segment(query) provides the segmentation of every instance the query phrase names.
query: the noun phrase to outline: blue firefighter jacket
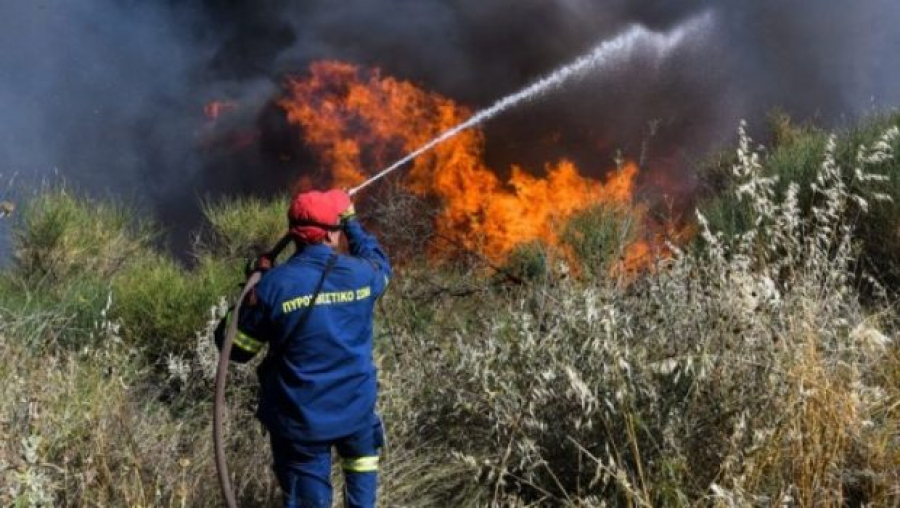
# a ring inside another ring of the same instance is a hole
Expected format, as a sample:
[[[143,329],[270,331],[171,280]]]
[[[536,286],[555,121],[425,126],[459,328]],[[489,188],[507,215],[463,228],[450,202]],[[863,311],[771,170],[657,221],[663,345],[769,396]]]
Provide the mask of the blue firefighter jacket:
[[[287,261],[267,272],[255,288],[255,301],[245,302],[238,320],[239,332],[234,342],[232,359],[246,361],[266,343],[275,351],[283,351],[281,357],[271,357],[271,372],[262,378],[257,416],[272,434],[282,438],[301,441],[325,441],[347,436],[373,424],[376,398],[376,371],[373,361],[373,311],[376,300],[384,291],[392,274],[388,259],[375,238],[364,230],[358,222],[351,220],[345,226],[350,256],[338,254],[314,302],[312,297],[330,257],[337,254],[329,247],[321,244],[305,246]],[[311,312],[300,330],[297,325],[305,312]]]

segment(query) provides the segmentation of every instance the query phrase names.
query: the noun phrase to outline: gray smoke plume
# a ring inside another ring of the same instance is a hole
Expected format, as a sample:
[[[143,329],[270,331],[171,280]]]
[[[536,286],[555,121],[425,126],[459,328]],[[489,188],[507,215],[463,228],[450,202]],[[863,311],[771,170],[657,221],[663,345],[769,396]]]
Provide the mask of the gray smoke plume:
[[[515,162],[537,171],[564,156],[573,159],[585,170],[597,175],[608,169],[617,150],[641,159],[661,177],[690,191],[690,171],[697,158],[730,139],[741,117],[758,126],[773,108],[830,126],[844,124],[864,114],[900,104],[900,4],[894,0],[756,0],[749,2],[702,0],[549,0],[528,3],[517,0],[307,0],[299,3],[286,0],[8,0],[0,4],[0,176],[30,183],[58,173],[73,185],[95,194],[117,196],[151,210],[177,232],[196,223],[198,197],[276,192],[316,163],[273,103],[285,75],[303,72],[313,59],[338,59],[382,68],[385,73],[413,81],[479,110],[635,23],[664,31],[700,12],[709,11],[716,23],[712,31],[686,44],[663,61],[641,57],[493,121],[486,126],[488,163],[500,170]],[[213,100],[226,100],[238,105],[212,123],[204,113],[204,105]]]

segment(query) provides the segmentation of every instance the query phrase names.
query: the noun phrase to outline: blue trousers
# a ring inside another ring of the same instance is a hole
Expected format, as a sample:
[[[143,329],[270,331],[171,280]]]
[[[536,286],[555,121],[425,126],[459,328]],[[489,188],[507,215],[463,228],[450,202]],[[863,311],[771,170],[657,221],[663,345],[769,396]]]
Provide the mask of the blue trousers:
[[[345,480],[345,505],[349,508],[373,508],[376,502],[377,488],[378,452],[383,443],[383,434],[380,419],[372,427],[343,438],[327,442],[304,442],[286,439],[270,434],[276,475],[283,492],[285,508],[332,508],[331,468],[332,464],[332,447],[336,448],[340,457]]]

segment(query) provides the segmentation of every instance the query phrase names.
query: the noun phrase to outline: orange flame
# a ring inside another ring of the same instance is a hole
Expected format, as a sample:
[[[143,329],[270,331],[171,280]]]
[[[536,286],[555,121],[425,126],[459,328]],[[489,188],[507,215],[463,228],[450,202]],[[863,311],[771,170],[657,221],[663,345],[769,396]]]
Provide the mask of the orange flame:
[[[436,224],[437,233],[496,261],[502,259],[519,244],[539,240],[554,246],[557,242],[557,232],[570,215],[601,203],[630,203],[638,170],[635,164],[627,163],[602,181],[581,176],[573,163],[565,160],[547,166],[543,177],[533,176],[519,167],[513,167],[508,181],[504,182],[483,162],[484,136],[479,129],[470,129],[443,143],[416,159],[403,176],[404,186],[419,195],[438,197],[443,207]],[[301,127],[305,143],[317,153],[325,171],[319,176],[328,177],[333,185],[347,187],[359,184],[371,174],[465,120],[472,114],[469,110],[438,94],[426,91],[409,82],[383,76],[378,70],[364,71],[352,64],[325,61],[312,64],[308,77],[288,79],[287,93],[279,102],[290,122]]]

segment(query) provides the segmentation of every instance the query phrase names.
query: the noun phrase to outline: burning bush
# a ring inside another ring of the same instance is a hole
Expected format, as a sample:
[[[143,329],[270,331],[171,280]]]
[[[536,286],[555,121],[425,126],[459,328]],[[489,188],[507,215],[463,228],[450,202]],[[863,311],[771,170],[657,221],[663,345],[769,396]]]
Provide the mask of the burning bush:
[[[415,160],[407,175],[400,180],[403,187],[416,196],[437,201],[438,207],[433,226],[436,236],[483,255],[493,262],[502,262],[518,245],[538,240],[550,245],[558,244],[557,232],[570,216],[600,202],[622,204],[631,203],[638,168],[634,163],[626,163],[603,179],[585,178],[573,162],[565,159],[548,165],[538,177],[519,166],[509,168],[509,179],[503,180],[484,160],[484,135],[479,129],[468,129],[447,140]],[[472,115],[469,110],[440,95],[422,89],[412,83],[384,76],[377,70],[367,70],[343,62],[316,62],[311,66],[309,74],[288,79],[286,96],[279,101],[290,122],[300,127],[305,144],[317,154],[321,165],[317,178],[339,186],[352,186],[360,183],[372,172],[427,143],[440,134],[462,123]]]
[[[606,276],[612,272],[614,268],[625,263],[627,249],[636,242],[643,225],[642,215],[639,210],[623,205],[600,205],[577,214],[568,221],[561,236],[563,245],[569,248],[580,267],[588,277],[597,278]]]

